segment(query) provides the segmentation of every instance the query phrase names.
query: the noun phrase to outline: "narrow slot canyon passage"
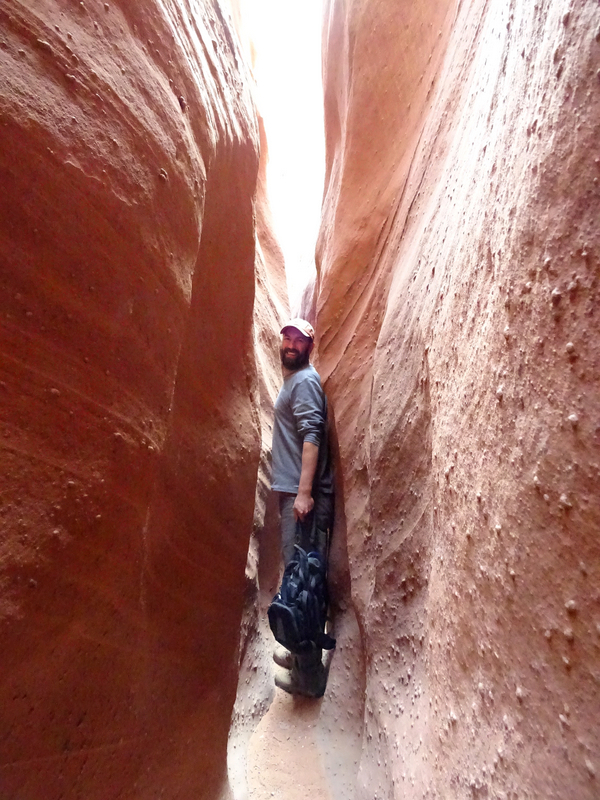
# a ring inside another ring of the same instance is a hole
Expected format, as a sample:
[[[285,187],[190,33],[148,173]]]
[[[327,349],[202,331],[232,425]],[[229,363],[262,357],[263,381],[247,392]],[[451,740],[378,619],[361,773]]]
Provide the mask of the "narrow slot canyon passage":
[[[257,109],[264,123],[263,151],[266,198],[275,235],[281,248],[286,273],[288,318],[300,315],[315,317],[306,304],[314,281],[314,255],[323,187],[324,163],[323,98],[321,74],[321,42],[322,10],[320,0],[295,8],[275,2],[248,2],[241,11],[252,46],[253,72],[257,86]],[[255,641],[244,653],[229,745],[229,776],[235,800],[269,798],[329,798],[352,795],[358,757],[356,745],[342,754],[337,750],[336,713],[330,703],[289,695],[274,687],[273,638],[266,622],[268,606],[280,582],[280,545],[278,512],[266,501],[269,478],[268,464],[264,470],[267,486],[259,480],[254,535],[249,554],[246,578],[255,581],[245,620]],[[270,461],[271,408],[281,381],[278,368],[266,400],[268,418],[264,439],[266,461]],[[332,656],[323,659],[329,667]],[[328,787],[333,779],[334,795]]]
[[[538,152],[542,113],[554,137],[579,82],[591,129],[598,126],[598,87],[592,80],[600,49],[592,44],[590,71],[570,80],[567,95],[550,98],[545,76],[535,72],[547,46],[557,61],[568,29],[575,38],[572,18],[548,3],[544,11],[558,14],[545,30],[535,13],[472,4],[460,14],[452,2],[429,7],[373,3],[360,13],[331,1],[324,6],[323,59],[327,160],[323,215],[317,251],[319,273],[314,292],[293,310],[317,324],[317,363],[334,408],[339,462],[338,515],[331,560],[332,616],[338,647],[329,659],[329,683],[322,701],[288,696],[272,687],[271,637],[265,611],[278,585],[276,512],[259,500],[246,577],[254,583],[243,632],[255,640],[243,653],[229,748],[230,780],[236,800],[269,798],[530,797],[597,796],[595,746],[581,706],[578,787],[565,789],[571,755],[566,741],[574,706],[563,694],[576,648],[565,653],[564,642],[575,642],[575,578],[560,581],[561,612],[545,565],[531,587],[526,585],[532,546],[550,554],[547,511],[538,517],[525,483],[549,506],[553,495],[540,489],[539,461],[554,460],[548,441],[551,413],[533,434],[527,408],[538,414],[545,381],[534,375],[557,349],[545,341],[558,335],[572,375],[576,360],[573,336],[576,308],[559,309],[564,256],[554,268],[549,240],[566,236],[547,228],[548,203],[563,212],[576,198],[551,183],[553,154]],[[570,541],[571,495],[555,488],[556,553],[580,546]],[[556,675],[550,676],[552,657],[523,642],[534,629],[561,654]],[[588,169],[598,211],[598,144],[593,144]],[[586,505],[597,520],[598,483],[592,467]],[[587,558],[572,566],[592,604]],[[598,236],[591,217],[570,234],[579,242]],[[511,142],[526,97],[534,120]],[[566,401],[570,390],[558,375],[550,379],[549,404],[561,383]],[[598,364],[578,402],[592,402]],[[581,273],[571,272],[569,299],[575,305]],[[581,471],[572,485],[584,499],[586,480]],[[522,82],[508,90],[513,47],[515,73]],[[523,159],[529,162],[533,184],[518,171]],[[577,429],[580,417],[574,411],[566,428]],[[279,385],[274,381],[266,405],[272,405]],[[573,461],[567,472],[580,469],[574,442]],[[511,409],[505,400],[506,381],[511,381]],[[534,305],[535,280],[544,286]],[[552,322],[541,310],[550,303]]]
[[[267,0],[252,9],[248,0],[0,0],[0,800],[262,800],[266,798],[330,800],[596,800],[600,795],[600,343],[598,326],[600,255],[600,4],[591,0],[324,0],[296,8]],[[296,313],[316,326],[314,362],[327,394],[336,471],[335,520],[329,567],[331,625],[338,647],[327,656],[328,684],[322,699],[301,698],[275,689],[267,610],[281,573],[278,511],[269,485],[273,406],[282,381],[278,331]],[[321,74],[324,143],[308,143],[312,124],[304,102]],[[318,67],[308,67],[304,21],[313,14]],[[261,72],[280,83],[269,101],[262,93]],[[267,62],[259,40],[271,37],[279,62]],[[294,85],[281,64],[284,57],[301,68]],[[281,140],[273,132],[272,113],[280,113]]]

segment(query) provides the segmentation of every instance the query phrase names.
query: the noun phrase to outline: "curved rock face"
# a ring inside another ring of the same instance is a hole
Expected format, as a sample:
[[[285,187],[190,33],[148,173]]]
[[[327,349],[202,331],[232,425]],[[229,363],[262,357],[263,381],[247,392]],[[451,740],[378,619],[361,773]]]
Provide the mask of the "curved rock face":
[[[238,46],[219,4],[101,2],[47,3],[0,3],[0,354],[0,470],[4,479],[0,511],[0,638],[3,662],[0,690],[0,795],[17,800],[68,797],[215,797],[224,775],[227,731],[236,688],[236,652],[260,446],[257,390],[253,350],[254,244],[253,200],[258,164],[258,132]]]
[[[289,314],[283,254],[275,238],[267,196],[266,171],[268,148],[262,119],[259,115],[261,150],[256,199],[256,292],[254,308],[254,331],[260,403],[260,420],[262,440],[261,455],[257,478],[253,533],[250,542],[246,567],[245,603],[240,633],[240,640],[238,688],[229,737],[228,770],[233,797],[248,798],[248,743],[260,720],[274,698],[274,688],[272,669],[272,635],[268,625],[267,610],[280,578],[281,551],[278,516],[275,498],[270,489],[270,467],[274,404],[281,384],[281,366],[279,358],[280,337],[278,332]]]
[[[327,6],[324,61],[328,144],[328,177],[319,247],[318,315],[320,366],[337,420],[341,474],[348,575],[338,575],[339,595],[347,585],[362,637],[346,658],[366,666],[350,687],[338,654],[333,662],[331,707],[355,708],[362,745],[356,768],[357,797],[597,797],[600,762],[599,646],[600,516],[598,327],[600,100],[600,10],[596,4],[545,2],[398,3],[382,0],[349,5],[331,0]],[[339,714],[332,729],[343,730],[344,714]],[[365,685],[364,708],[354,700]]]

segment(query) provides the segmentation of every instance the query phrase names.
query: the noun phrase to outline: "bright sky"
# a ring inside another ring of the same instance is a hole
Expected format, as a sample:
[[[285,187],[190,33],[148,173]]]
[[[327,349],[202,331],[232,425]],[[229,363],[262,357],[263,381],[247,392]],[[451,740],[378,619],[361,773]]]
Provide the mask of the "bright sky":
[[[314,272],[314,251],[320,217],[324,172],[323,98],[321,75],[322,0],[241,0],[244,25],[254,44],[256,55],[254,74],[257,82],[257,102],[265,123],[269,149],[269,161],[267,171],[269,196],[277,235],[285,256],[291,311],[295,313],[303,289]]]

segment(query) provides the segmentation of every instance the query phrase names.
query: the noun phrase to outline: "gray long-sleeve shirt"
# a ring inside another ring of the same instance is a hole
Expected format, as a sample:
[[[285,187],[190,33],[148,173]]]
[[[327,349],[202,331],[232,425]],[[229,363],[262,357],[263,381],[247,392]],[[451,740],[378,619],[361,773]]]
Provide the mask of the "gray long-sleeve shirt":
[[[329,459],[326,424],[327,420],[327,403],[317,371],[310,364],[305,367],[285,377],[283,385],[276,400],[275,407],[272,452],[272,490],[297,494],[302,466],[302,452],[304,441],[310,442],[319,447],[319,460],[315,477],[315,488],[322,492],[333,492],[333,482]]]

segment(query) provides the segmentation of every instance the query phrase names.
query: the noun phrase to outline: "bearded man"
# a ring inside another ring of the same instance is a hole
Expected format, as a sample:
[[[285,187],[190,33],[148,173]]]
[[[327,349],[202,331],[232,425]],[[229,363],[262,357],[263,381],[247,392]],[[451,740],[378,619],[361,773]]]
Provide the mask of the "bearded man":
[[[318,373],[310,363],[310,357],[314,344],[315,329],[306,320],[294,318],[283,327],[280,354],[283,371],[283,385],[275,402],[272,453],[272,490],[278,494],[281,525],[283,561],[285,566],[293,558],[295,543],[308,552],[317,551],[326,564],[329,538],[333,520],[333,477],[329,454],[327,431],[327,402]],[[275,675],[275,684],[289,693],[320,697],[324,693],[326,677],[320,648],[309,654],[295,656],[279,646],[273,656],[276,663],[288,671]]]

